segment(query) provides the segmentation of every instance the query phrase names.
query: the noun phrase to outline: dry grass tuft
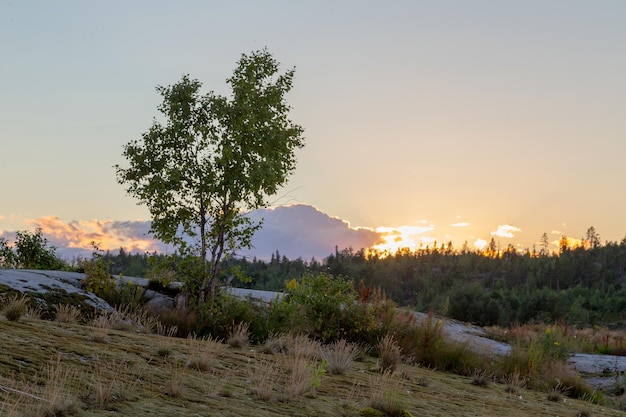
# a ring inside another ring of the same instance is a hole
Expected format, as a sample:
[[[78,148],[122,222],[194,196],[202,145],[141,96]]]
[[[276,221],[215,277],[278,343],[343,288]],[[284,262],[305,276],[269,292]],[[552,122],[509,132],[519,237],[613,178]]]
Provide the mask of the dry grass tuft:
[[[165,325],[164,325],[159,321],[158,320],[155,324],[155,333],[158,335],[170,338],[175,337],[178,333],[178,326],[174,325],[169,326]]]
[[[169,361],[166,365],[167,375],[166,388],[167,386],[167,395],[174,398],[180,398],[184,396],[186,392],[186,387],[184,383],[185,377],[187,374],[187,367],[174,363],[169,363]]]
[[[141,375],[138,375],[134,365],[127,361],[109,360],[99,358],[95,358],[96,360],[92,363],[87,392],[85,396],[86,401],[97,408],[104,409],[108,408],[112,404],[132,399],[136,390],[137,386],[143,379]]]
[[[187,359],[186,366],[189,368],[204,372],[212,369],[218,356],[224,351],[225,345],[209,337],[207,338],[198,338],[194,335],[187,338],[187,343],[189,347],[189,355]]]
[[[80,309],[74,306],[66,304],[56,306],[56,316],[55,321],[60,323],[73,324],[78,324],[81,316],[81,312]]]
[[[292,355],[297,356],[303,356],[309,358],[318,358],[320,351],[320,343],[310,338],[306,335],[302,334],[287,334],[287,352]]]
[[[566,387],[560,382],[555,385],[552,388],[548,389],[547,395],[547,399],[550,401],[556,402],[560,402],[565,394],[566,396],[570,390],[570,387]]]
[[[235,348],[246,348],[249,344],[249,323],[241,322],[238,324],[233,326],[228,337],[226,342],[230,347]]]
[[[108,343],[109,339],[108,338],[108,333],[106,329],[102,328],[93,328],[90,335],[90,339],[95,342],[98,343],[104,344]]]
[[[279,374],[279,369],[277,364],[275,361],[263,360],[253,362],[255,364],[249,368],[249,373],[250,393],[256,398],[265,401],[274,401],[276,398],[275,388]]]
[[[526,383],[524,378],[520,375],[521,374],[517,371],[507,375],[503,379],[505,386],[505,392],[510,393],[508,394],[518,395],[521,389],[525,388]]]
[[[267,354],[286,353],[288,349],[288,337],[281,333],[279,334],[270,334],[263,344],[260,348],[260,352]]]
[[[134,331],[132,332],[148,334],[154,333],[158,320],[147,311],[139,307],[134,307],[130,305],[119,307],[110,317],[112,327],[117,330]]]
[[[391,372],[385,372],[371,383],[371,393],[368,403],[369,407],[380,411],[387,416],[402,416],[407,406],[406,401],[403,397],[405,390],[402,385],[400,380],[394,378]]]
[[[103,343],[103,344],[108,342],[108,332],[107,330],[112,328],[112,326],[108,315],[99,315],[90,322],[89,324],[92,328],[90,336],[91,340],[97,343]]]
[[[352,367],[355,353],[359,347],[351,343],[349,343],[344,339],[342,339],[330,345],[322,347],[321,354],[322,359],[326,361],[327,365],[327,372],[332,375],[342,375],[349,371]]]
[[[37,307],[32,306],[26,306],[25,317],[28,317],[26,318],[37,320],[41,319],[41,310]]]
[[[25,296],[21,295],[15,295],[7,300],[8,302],[3,311],[5,316],[7,320],[15,322],[19,321],[23,317],[27,310],[27,300]]]
[[[288,401],[301,396],[310,391],[320,382],[316,380],[316,369],[314,364],[310,362],[309,358],[303,355],[290,355],[287,360],[287,364],[288,376],[286,380],[281,401]]]
[[[394,339],[393,335],[387,334],[378,341],[376,348],[379,355],[379,365],[383,373],[393,373],[397,367],[401,360],[401,350],[398,344]]]
[[[476,370],[472,373],[471,377],[470,382],[473,385],[481,387],[488,387],[491,381],[491,373],[485,370]]]

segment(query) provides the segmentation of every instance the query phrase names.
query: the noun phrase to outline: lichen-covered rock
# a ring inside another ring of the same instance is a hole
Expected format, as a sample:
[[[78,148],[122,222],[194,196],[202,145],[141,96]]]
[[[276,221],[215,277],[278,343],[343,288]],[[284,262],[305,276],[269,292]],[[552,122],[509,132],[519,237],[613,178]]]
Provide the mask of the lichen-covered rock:
[[[79,308],[85,317],[92,315],[96,311],[105,311],[110,312],[114,310],[108,303],[95,295],[84,290],[80,286],[84,274],[62,271],[50,271],[7,269],[0,269],[0,292],[6,292],[15,291],[26,295],[31,300],[31,304],[36,304],[42,314],[42,318],[54,318],[56,306],[66,304]]]

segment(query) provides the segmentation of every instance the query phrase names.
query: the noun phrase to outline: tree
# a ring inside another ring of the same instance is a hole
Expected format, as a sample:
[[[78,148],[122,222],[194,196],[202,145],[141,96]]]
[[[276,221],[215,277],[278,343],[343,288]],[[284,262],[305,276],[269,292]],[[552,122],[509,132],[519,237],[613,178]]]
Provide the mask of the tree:
[[[125,145],[123,154],[130,164],[127,169],[116,165],[118,183],[127,185],[126,191],[148,207],[152,217],[151,231],[159,240],[176,245],[182,254],[192,255],[200,264],[198,276],[187,277],[186,285],[190,295],[197,298],[198,305],[214,297],[220,260],[239,249],[250,247],[253,234],[260,227],[260,223],[255,224],[245,215],[250,211],[267,205],[266,199],[284,185],[295,168],[295,150],[304,146],[303,129],[288,119],[289,106],[285,103],[285,94],[291,90],[295,69],[279,74],[279,64],[266,49],[241,56],[233,75],[226,80],[232,91],[229,98],[211,92],[200,95],[201,82],[185,76],[173,86],[156,88],[164,99],[158,109],[166,118],[164,125],[156,120],[140,141],[134,140]]]
[[[593,226],[592,226],[587,229],[585,239],[590,248],[596,248],[600,246],[600,235],[598,234]]]
[[[540,252],[542,256],[547,256],[549,253],[549,243],[550,245],[548,234],[544,232],[541,237],[540,242],[541,246],[541,250]]]
[[[59,270],[65,268],[65,262],[56,256],[56,248],[53,246],[49,246],[48,241],[44,236],[41,228],[36,228],[35,232],[21,231],[16,232],[15,251],[14,261],[18,268],[28,269],[53,270]]]

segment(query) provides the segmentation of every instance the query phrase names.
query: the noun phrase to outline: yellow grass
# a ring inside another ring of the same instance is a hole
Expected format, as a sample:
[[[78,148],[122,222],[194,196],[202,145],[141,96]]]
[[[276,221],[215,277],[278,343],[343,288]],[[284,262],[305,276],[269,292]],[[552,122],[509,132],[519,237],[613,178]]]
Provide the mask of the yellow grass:
[[[197,354],[198,347],[186,340],[169,338],[169,354],[161,357],[157,352],[167,336],[144,334],[108,329],[106,344],[92,339],[93,327],[36,320],[12,322],[0,317],[1,348],[0,353],[0,415],[11,417],[51,415],[46,409],[53,401],[61,408],[59,416],[102,417],[115,415],[168,417],[181,416],[356,416],[364,407],[401,408],[416,416],[573,416],[584,412],[597,417],[626,416],[625,412],[576,400],[550,402],[545,391],[530,391],[518,385],[513,392],[504,384],[492,383],[487,387],[472,386],[471,378],[442,373],[400,363],[393,375],[381,375],[375,358],[366,357],[341,375],[319,374],[319,384],[312,390],[306,379],[314,373],[319,360],[311,355],[302,363],[291,353],[263,354],[259,348],[225,349],[214,342],[202,341],[202,347],[212,346],[217,350],[211,357],[211,369],[203,371],[186,365],[189,358]],[[299,349],[306,344],[304,339],[297,339]],[[302,382],[304,389],[295,389]],[[287,392],[293,384],[295,391]]]

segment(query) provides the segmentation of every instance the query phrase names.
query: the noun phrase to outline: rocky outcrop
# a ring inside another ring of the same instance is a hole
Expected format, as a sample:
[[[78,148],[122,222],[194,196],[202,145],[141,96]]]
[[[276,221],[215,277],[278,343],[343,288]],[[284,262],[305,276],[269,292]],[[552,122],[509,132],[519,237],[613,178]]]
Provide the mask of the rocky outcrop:
[[[4,287],[5,291],[8,289],[31,295],[42,303],[54,303],[54,300],[58,300],[58,304],[74,304],[82,302],[96,310],[113,311],[113,308],[105,301],[91,293],[81,288],[81,282],[84,278],[84,274],[62,271],[48,271],[32,270],[10,269],[0,269],[0,285]]]

